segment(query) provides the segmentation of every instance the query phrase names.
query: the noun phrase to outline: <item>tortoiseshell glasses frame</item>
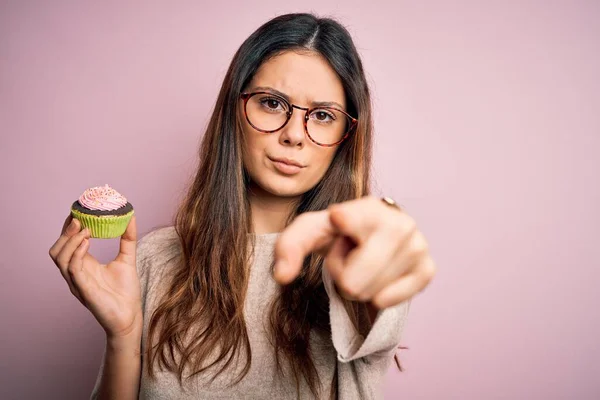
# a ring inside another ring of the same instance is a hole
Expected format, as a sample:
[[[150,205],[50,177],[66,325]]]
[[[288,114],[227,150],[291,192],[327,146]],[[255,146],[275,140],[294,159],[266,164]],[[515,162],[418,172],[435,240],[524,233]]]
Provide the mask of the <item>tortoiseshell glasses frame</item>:
[[[242,92],[240,96],[244,102],[244,114],[248,123],[255,129],[264,133],[273,133],[282,129],[290,121],[294,108],[305,111],[305,115],[303,119],[304,131],[308,138],[314,143],[320,146],[327,147],[332,147],[338,145],[347,139],[358,123],[358,119],[353,117],[345,111],[335,107],[325,106],[321,106],[312,108],[302,107],[291,103],[284,98],[271,92],[263,91],[259,91],[255,92]],[[273,130],[265,130],[260,128],[253,124],[248,115],[247,108],[248,101],[252,96],[266,94],[287,105],[286,118],[285,122],[278,128]],[[308,128],[308,123],[311,113],[318,110],[331,110],[342,113],[348,118],[349,122],[346,131],[340,140],[332,144],[321,143],[315,140],[310,134]]]

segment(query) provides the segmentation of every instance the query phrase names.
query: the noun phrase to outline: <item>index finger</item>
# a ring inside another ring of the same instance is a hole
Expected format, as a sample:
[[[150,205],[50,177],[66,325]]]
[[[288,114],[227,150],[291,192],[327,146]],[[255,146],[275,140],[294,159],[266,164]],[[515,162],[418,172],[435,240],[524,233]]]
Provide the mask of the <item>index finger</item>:
[[[312,252],[322,250],[329,247],[332,243],[335,237],[337,232],[330,222],[329,213],[326,209],[321,211],[309,212],[300,215],[282,232],[277,241],[275,247],[275,265],[274,278],[281,284],[287,284],[294,280],[300,273],[303,265],[304,258]]]
[[[65,220],[59,237],[55,243],[50,247],[49,253],[52,258],[56,257],[61,250],[72,235],[68,234],[68,228],[73,218],[72,214],[69,214]],[[76,233],[81,229],[79,229],[73,231]],[[78,224],[77,219],[75,224]]]
[[[71,222],[73,218],[73,216],[70,212],[69,214],[65,220],[61,231],[61,235],[65,235],[66,233],[66,231]]]

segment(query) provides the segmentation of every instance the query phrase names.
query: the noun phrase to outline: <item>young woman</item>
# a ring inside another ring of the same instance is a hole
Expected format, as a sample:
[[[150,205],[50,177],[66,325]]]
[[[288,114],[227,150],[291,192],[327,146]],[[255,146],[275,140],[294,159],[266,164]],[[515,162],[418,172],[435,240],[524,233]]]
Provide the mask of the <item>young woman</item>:
[[[381,383],[396,351],[408,311],[409,299],[427,285],[436,270],[425,241],[412,219],[387,198],[383,201],[369,194],[372,130],[370,95],[360,58],[347,31],[337,22],[307,14],[291,14],[278,17],[261,26],[238,49],[226,75],[200,149],[200,164],[187,196],[179,208],[173,226],[156,229],[137,242],[135,216],[121,239],[117,259],[103,266],[88,253],[89,234],[76,219],[67,218],[61,235],[49,251],[74,295],[88,308],[107,333],[106,349],[92,398],[160,398],[253,399],[316,398],[365,399],[381,397]]]

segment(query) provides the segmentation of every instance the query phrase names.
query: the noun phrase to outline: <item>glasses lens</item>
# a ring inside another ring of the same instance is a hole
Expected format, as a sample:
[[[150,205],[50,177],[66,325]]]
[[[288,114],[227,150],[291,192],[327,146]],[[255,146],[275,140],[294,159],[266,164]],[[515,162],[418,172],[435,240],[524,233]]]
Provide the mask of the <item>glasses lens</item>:
[[[307,124],[308,133],[313,140],[321,144],[333,144],[338,142],[344,137],[351,125],[351,120],[343,113],[334,109],[328,108],[321,108],[311,111]]]
[[[248,118],[251,124],[257,128],[264,131],[273,131],[279,129],[286,123],[289,106],[284,100],[276,96],[260,93],[251,96],[247,101],[246,112]]]
[[[283,99],[277,96],[266,93],[257,93],[250,96],[246,104],[246,115],[251,124],[256,128],[263,131],[276,131],[281,128],[286,124],[290,110],[290,105]],[[310,111],[307,126],[308,133],[312,140],[320,144],[325,145],[333,144],[339,142],[346,134],[351,126],[351,119],[344,113],[332,108],[325,107],[316,109]]]

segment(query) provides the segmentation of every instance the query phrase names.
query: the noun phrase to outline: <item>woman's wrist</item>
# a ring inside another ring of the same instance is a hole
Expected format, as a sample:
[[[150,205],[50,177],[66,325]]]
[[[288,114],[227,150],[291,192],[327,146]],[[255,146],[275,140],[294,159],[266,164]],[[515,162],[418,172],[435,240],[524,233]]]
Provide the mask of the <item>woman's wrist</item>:
[[[134,324],[126,330],[118,333],[119,334],[112,334],[107,332],[106,338],[107,348],[109,350],[116,351],[129,350],[133,349],[139,352],[142,337],[143,325],[142,314],[140,311],[139,317],[135,318]]]
[[[142,334],[142,330],[140,326],[140,329],[134,329],[129,333],[125,335],[121,335],[115,336],[111,335],[107,335],[106,339],[107,351],[115,353],[129,353],[133,355],[139,355],[140,353]]]

